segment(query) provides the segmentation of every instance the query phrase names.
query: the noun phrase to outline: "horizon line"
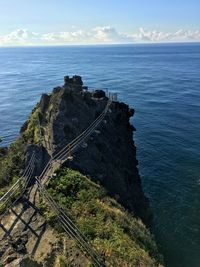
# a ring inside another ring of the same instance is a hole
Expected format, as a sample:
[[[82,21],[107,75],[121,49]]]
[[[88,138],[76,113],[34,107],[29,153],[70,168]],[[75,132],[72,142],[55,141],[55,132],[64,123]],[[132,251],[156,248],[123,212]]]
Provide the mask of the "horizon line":
[[[158,42],[145,42],[127,43],[97,43],[79,44],[23,44],[4,45],[0,45],[0,48],[9,48],[26,47],[26,48],[33,47],[60,47],[79,46],[116,46],[121,45],[119,46],[136,45],[161,45],[186,44],[200,44],[200,41],[195,41],[189,40],[191,41],[176,41]]]

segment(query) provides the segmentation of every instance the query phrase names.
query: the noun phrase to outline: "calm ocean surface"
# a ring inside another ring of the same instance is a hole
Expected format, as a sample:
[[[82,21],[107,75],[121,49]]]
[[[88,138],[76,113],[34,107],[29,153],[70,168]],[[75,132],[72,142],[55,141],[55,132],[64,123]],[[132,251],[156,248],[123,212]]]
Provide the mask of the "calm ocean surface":
[[[139,166],[145,192],[150,199],[151,204],[154,214],[155,232],[165,255],[169,267],[200,267],[200,44],[174,44],[164,45],[100,46],[48,47],[14,48],[0,48],[0,136],[17,135],[22,124],[27,118],[31,110],[38,100],[42,92],[50,92],[54,86],[63,85],[63,75],[81,74],[87,86],[108,88],[119,93],[119,98],[136,109],[136,114],[132,121],[137,129],[135,136]],[[7,143],[13,138],[8,137]]]

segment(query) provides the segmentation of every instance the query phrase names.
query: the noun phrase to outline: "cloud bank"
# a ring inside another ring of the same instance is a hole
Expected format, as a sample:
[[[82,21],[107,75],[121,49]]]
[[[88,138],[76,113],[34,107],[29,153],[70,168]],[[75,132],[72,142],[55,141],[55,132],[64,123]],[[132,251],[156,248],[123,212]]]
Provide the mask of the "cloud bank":
[[[185,30],[181,29],[175,32],[171,33],[170,32],[150,31],[140,28],[138,32],[134,33],[122,33],[117,31],[114,27],[108,26],[102,27],[97,27],[89,31],[79,30],[60,32],[54,32],[41,34],[41,33],[32,32],[26,29],[17,29],[17,30],[4,35],[0,35],[0,46],[19,45],[56,45],[79,44],[113,44],[154,42],[184,42],[193,41],[200,42],[200,30]]]

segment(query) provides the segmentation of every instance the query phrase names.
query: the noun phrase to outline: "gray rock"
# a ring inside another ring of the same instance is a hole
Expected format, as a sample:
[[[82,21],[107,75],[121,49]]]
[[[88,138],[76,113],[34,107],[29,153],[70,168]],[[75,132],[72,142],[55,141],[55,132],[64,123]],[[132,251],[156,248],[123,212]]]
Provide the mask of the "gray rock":
[[[67,165],[72,168],[77,169],[86,174],[90,175],[93,180],[98,181],[107,189],[111,196],[118,195],[118,200],[123,206],[142,218],[144,222],[148,222],[151,215],[147,200],[142,192],[141,182],[137,167],[136,150],[133,140],[133,136],[134,126],[129,123],[129,118],[134,115],[134,110],[124,103],[115,101],[112,104],[105,118],[107,123],[103,123],[92,133],[93,139],[88,137],[87,144],[87,150],[80,146],[76,153],[76,158]],[[75,138],[87,128],[101,113],[106,106],[107,100],[105,96],[105,92],[101,90],[97,90],[93,92],[82,91],[82,80],[80,76],[74,76],[71,78],[66,75],[64,89],[53,93],[50,98],[49,104],[52,108],[50,113],[44,115],[48,120],[47,124],[43,123],[43,126],[51,130],[46,131],[49,135],[48,139],[51,140],[52,153],[54,154]]]
[[[104,91],[102,90],[95,90],[92,95],[94,98],[104,98],[106,95]]]
[[[46,94],[42,94],[40,102],[41,113],[42,112],[43,114],[48,106],[50,98],[50,96]]]
[[[118,196],[118,201],[126,208],[141,218],[147,224],[150,220],[151,215],[147,198],[143,194],[140,177],[137,168],[136,149],[133,139],[134,126],[130,124],[129,120],[134,114],[134,110],[124,103],[116,101],[111,104],[105,118],[106,123],[102,122],[90,137],[86,141],[87,145],[87,149],[80,145],[76,152],[76,157],[73,161],[69,162],[67,166],[80,171],[89,176],[95,181],[99,181],[106,189],[111,196]],[[36,148],[32,146],[28,148],[28,152],[36,151],[38,160],[37,165],[37,173],[44,167],[50,156],[48,155],[54,155],[85,130],[101,113],[104,109],[107,103],[107,97],[105,97],[105,92],[101,90],[97,90],[93,92],[82,90],[82,80],[80,76],[72,76],[74,77],[64,76],[65,83],[63,87],[57,87],[49,97],[42,96],[39,106],[43,109],[44,113],[41,114],[40,122],[45,133],[45,139],[49,141],[42,144],[44,147]]]
[[[69,90],[78,91],[76,92],[81,91],[83,90],[82,85],[83,85],[82,78],[79,76],[76,75],[71,78],[69,76],[65,76],[64,79],[64,88]]]

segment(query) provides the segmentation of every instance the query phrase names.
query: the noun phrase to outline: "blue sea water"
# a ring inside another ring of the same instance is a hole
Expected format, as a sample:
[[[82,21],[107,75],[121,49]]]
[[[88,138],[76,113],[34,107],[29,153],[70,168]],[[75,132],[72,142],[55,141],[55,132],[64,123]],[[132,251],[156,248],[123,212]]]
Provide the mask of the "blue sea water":
[[[63,75],[81,74],[86,85],[90,87],[107,88],[118,93],[120,99],[135,108],[136,112],[132,122],[137,129],[135,137],[139,162],[139,168],[145,193],[149,197],[154,216],[154,230],[169,267],[200,267],[200,261],[200,44],[159,44],[154,45],[93,46],[0,48],[0,136],[8,136],[3,144],[10,143],[13,134],[17,136],[19,129],[40,97],[41,93],[50,92],[54,86],[63,85]]]

